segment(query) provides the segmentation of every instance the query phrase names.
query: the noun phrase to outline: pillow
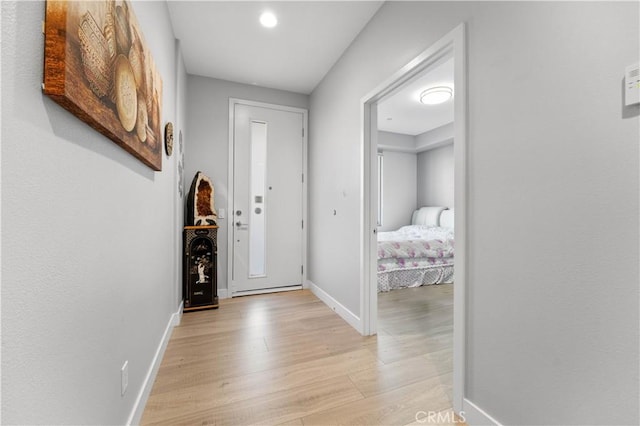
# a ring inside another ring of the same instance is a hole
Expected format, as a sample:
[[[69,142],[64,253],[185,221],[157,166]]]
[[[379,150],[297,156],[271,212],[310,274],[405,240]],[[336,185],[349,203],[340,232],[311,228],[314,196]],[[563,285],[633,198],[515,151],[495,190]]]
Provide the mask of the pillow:
[[[445,210],[441,212],[439,221],[441,227],[450,228],[454,228],[454,211],[455,210],[451,209],[449,210]]]
[[[421,225],[430,226],[434,227],[439,226],[439,218],[442,211],[447,209],[447,207],[422,207],[415,211],[412,216],[412,225]]]

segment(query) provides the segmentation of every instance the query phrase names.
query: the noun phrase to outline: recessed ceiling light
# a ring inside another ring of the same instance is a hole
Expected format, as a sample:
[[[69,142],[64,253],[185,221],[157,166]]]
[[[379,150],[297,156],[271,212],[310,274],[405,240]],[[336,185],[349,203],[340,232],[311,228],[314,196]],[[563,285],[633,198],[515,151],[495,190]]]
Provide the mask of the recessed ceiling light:
[[[448,86],[437,86],[424,90],[420,95],[420,103],[428,105],[434,105],[446,102],[453,97],[453,89]]]
[[[260,16],[260,22],[264,27],[268,28],[272,28],[276,26],[278,22],[277,17],[271,12],[265,12]]]

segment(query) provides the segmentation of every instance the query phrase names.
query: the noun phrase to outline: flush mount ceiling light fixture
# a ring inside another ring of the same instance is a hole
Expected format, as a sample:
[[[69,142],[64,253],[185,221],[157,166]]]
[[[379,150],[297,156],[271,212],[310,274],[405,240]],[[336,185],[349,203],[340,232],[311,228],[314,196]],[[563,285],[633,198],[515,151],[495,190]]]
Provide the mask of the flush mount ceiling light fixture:
[[[421,93],[419,98],[421,103],[427,105],[434,105],[443,103],[447,101],[453,97],[453,89],[448,86],[435,86],[437,87],[432,87],[425,90]]]
[[[277,18],[274,13],[267,11],[262,13],[259,19],[261,24],[265,27],[268,28],[272,28],[276,26],[278,22]]]

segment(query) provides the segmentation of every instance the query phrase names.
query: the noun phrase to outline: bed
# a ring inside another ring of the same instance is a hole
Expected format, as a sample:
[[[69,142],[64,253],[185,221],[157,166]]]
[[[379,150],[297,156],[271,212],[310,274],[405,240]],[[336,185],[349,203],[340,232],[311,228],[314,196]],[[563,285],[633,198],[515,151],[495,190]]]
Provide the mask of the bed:
[[[444,207],[423,207],[413,212],[411,225],[401,227],[396,231],[378,233],[378,292],[385,292],[395,289],[453,282],[454,272],[454,212]]]

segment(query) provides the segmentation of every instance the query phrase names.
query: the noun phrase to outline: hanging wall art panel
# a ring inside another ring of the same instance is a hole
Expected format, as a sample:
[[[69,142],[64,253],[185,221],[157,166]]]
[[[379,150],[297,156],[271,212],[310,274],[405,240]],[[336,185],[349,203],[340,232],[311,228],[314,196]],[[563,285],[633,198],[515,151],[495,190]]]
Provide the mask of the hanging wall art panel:
[[[46,4],[44,76],[43,92],[79,118],[126,150],[152,169],[158,171],[162,168],[162,141],[161,118],[162,83],[131,6],[127,1],[106,0],[102,1],[56,1],[48,0]]]

